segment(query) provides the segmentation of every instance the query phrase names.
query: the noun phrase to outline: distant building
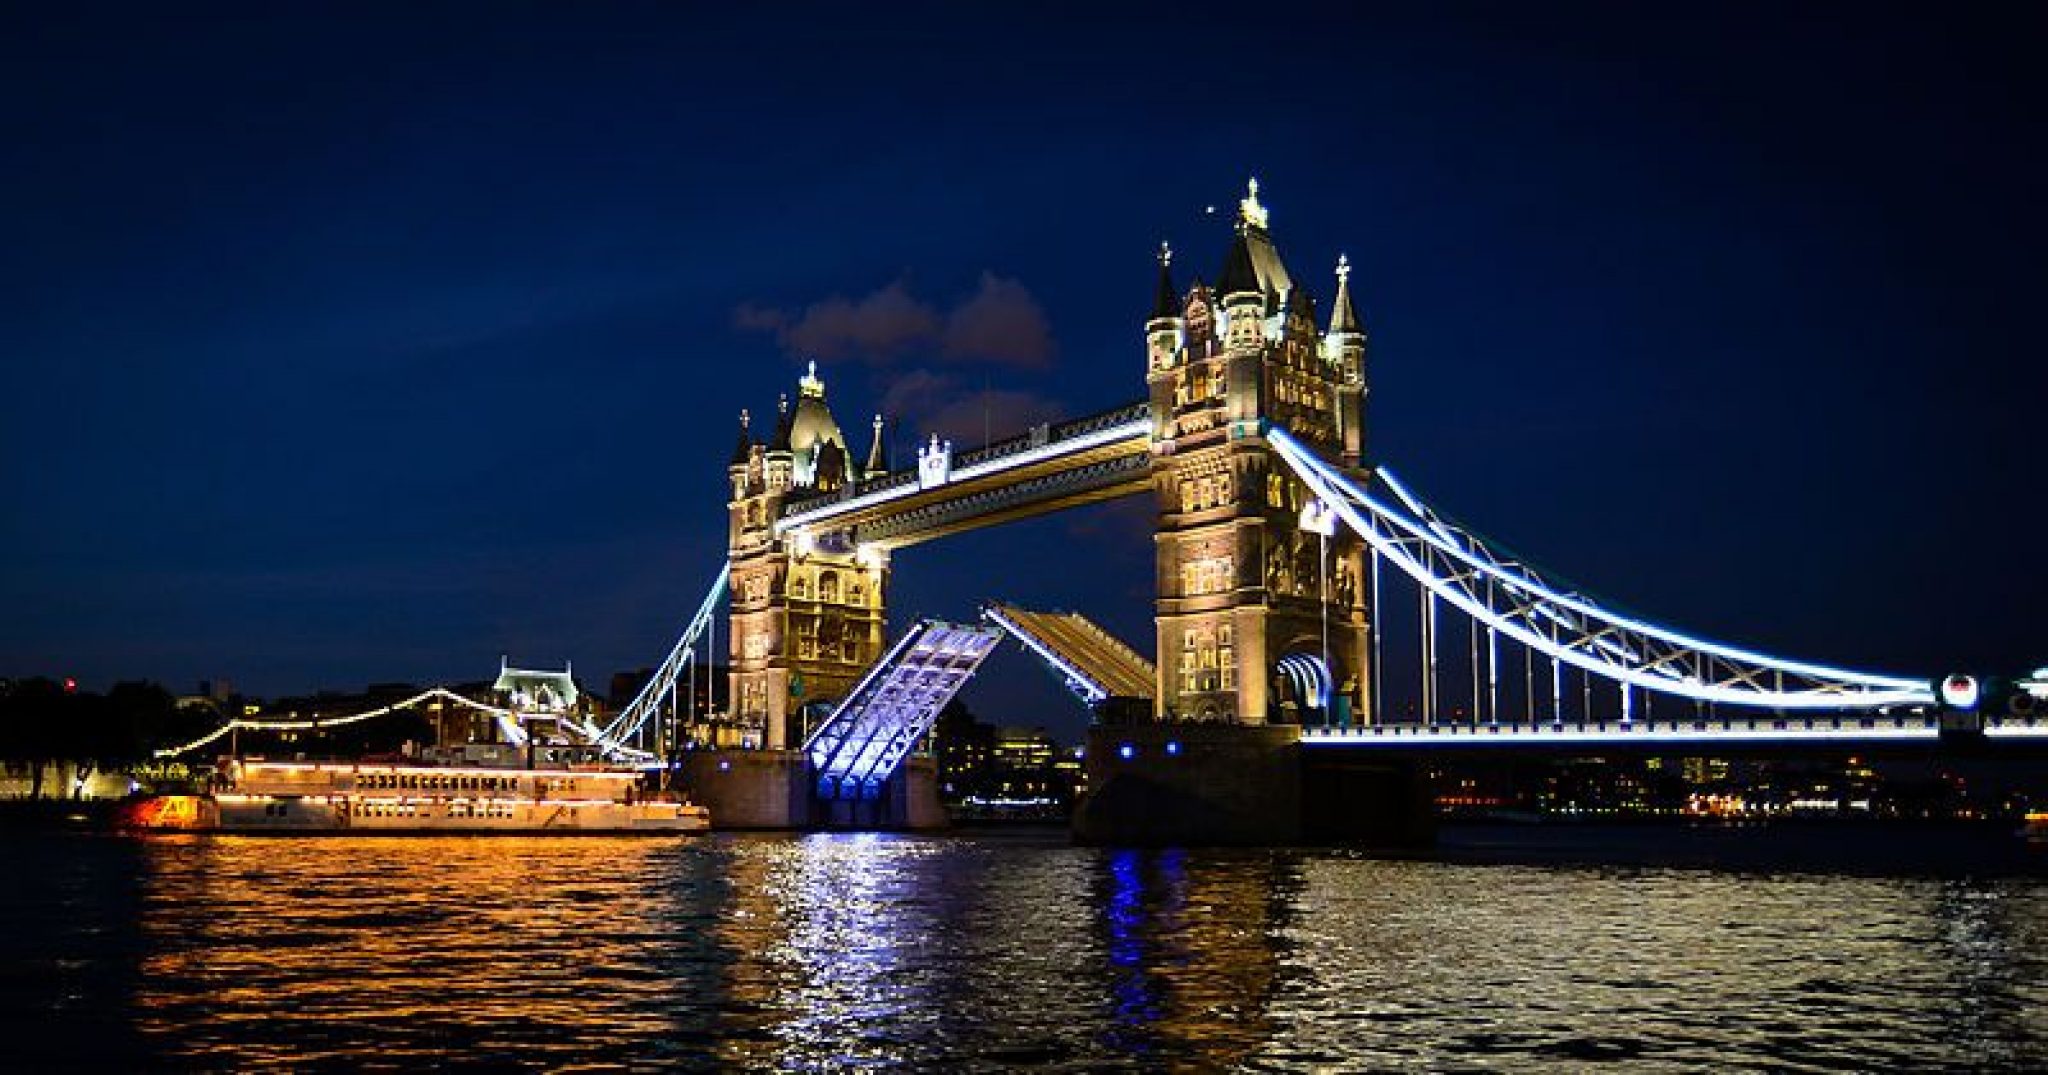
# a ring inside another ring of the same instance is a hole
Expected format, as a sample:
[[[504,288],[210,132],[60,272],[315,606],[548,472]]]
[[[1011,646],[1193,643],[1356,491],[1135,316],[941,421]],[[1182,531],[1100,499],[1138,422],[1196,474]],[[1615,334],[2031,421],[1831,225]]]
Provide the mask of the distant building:
[[[1057,744],[1043,729],[1006,726],[996,730],[990,761],[990,782],[995,795],[1007,799],[1034,799],[1051,798],[1055,784],[1054,763],[1060,752]]]
[[[995,727],[974,718],[971,712],[956,697],[941,713],[933,735],[935,756],[941,799],[956,803],[972,797],[987,797],[995,744]]]

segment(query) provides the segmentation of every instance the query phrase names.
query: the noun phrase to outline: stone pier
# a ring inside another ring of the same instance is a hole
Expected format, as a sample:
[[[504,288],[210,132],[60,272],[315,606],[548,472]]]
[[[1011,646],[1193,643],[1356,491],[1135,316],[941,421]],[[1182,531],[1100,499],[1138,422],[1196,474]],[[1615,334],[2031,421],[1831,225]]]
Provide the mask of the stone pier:
[[[880,799],[860,802],[828,802],[817,800],[809,759],[802,751],[735,750],[695,752],[684,757],[679,784],[693,801],[708,808],[714,830],[787,830],[844,829],[914,831],[942,829],[950,822],[938,800],[935,764],[929,757],[911,757],[886,784]]]

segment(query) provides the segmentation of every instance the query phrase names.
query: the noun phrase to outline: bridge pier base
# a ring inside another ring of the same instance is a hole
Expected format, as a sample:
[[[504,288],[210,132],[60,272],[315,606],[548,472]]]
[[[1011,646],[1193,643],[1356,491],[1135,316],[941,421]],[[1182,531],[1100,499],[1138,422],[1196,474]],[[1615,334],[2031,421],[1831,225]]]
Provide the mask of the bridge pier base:
[[[799,829],[811,826],[812,793],[809,758],[801,751],[731,750],[693,752],[682,757],[680,783],[693,802],[708,808],[714,829]]]
[[[931,830],[947,827],[949,820],[938,800],[936,770],[931,757],[913,756],[885,784],[880,798],[856,803],[817,800],[810,760],[803,751],[701,751],[684,756],[679,783],[695,803],[707,807],[714,830],[800,830],[823,829],[887,830]]]
[[[1351,843],[1374,847],[1426,847],[1436,836],[1427,774],[1417,762],[1335,757],[1301,747],[1298,727],[1290,725],[1150,724],[1123,727],[1100,725],[1090,729],[1085,762],[1088,791],[1074,813],[1074,837],[1079,843],[1136,846],[1187,845],[1285,845],[1309,843]]]
[[[811,828],[834,830],[872,831],[928,831],[947,828],[951,821],[939,802],[935,761],[931,758],[914,756],[904,762],[900,769],[885,782],[880,798],[872,800],[850,801],[820,800],[814,802]]]
[[[1084,762],[1088,791],[1074,812],[1074,838],[1080,843],[1137,846],[1180,845],[1286,845],[1303,840],[1299,729],[1283,725],[1245,726],[1218,724],[1148,724],[1128,726],[1099,725],[1090,729]]]

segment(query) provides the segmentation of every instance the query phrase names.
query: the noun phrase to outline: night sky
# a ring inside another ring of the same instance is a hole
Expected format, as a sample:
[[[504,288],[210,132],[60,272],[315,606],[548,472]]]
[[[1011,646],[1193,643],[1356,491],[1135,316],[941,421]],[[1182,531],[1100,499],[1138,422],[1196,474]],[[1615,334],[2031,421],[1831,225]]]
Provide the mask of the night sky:
[[[1292,273],[1325,297],[1341,251],[1372,338],[1369,451],[1447,511],[1618,604],[1711,637],[1873,670],[2014,672],[2048,661],[2040,335],[2048,235],[2044,8],[1768,5],[1319,9],[1312,5],[1165,6],[1102,19],[1089,6],[643,5],[155,5],[139,10],[51,3],[0,12],[1,353],[9,392],[0,434],[0,674],[155,679],[180,690],[221,677],[254,694],[490,677],[500,654],[540,667],[571,659],[587,684],[660,659],[723,556],[725,465],[740,407],[767,415],[813,356],[859,452],[877,408],[902,419],[897,455],[934,427],[972,445],[1046,416],[1087,414],[1140,398],[1156,247],[1171,239],[1182,275],[1215,276],[1246,176],[1256,175]],[[983,597],[1083,610],[1150,650],[1150,507],[1129,501],[905,550],[897,555],[891,614],[968,617]],[[1044,672],[1009,649],[968,696],[986,716],[1071,730],[1081,718]]]

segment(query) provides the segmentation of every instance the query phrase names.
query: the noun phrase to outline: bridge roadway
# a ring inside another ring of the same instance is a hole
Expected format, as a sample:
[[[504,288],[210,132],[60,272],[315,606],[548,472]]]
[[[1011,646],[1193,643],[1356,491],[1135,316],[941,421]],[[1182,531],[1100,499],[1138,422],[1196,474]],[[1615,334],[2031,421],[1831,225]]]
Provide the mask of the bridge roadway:
[[[1470,724],[1391,724],[1345,727],[1304,727],[1299,742],[1318,751],[1386,753],[1442,751],[1483,753],[1490,749],[1620,749],[1635,752],[1665,752],[1692,747],[1717,749],[1865,747],[1958,745],[1975,741],[1979,730],[1986,746],[2048,748],[2048,718],[1986,717],[1960,725],[1956,714],[1876,715],[1872,714],[1771,716],[1701,719]]]
[[[994,601],[984,609],[983,617],[1010,633],[1065,678],[1069,688],[1087,704],[1094,705],[1112,697],[1151,701],[1155,687],[1155,667],[1123,642],[1077,612],[1036,612]]]
[[[1149,404],[1141,402],[1071,421],[1037,426],[1023,435],[954,456],[948,447],[935,465],[920,457],[916,465],[859,485],[789,501],[777,531],[846,532],[862,545],[891,549],[1076,505],[1140,493],[1149,488],[1152,422]]]

